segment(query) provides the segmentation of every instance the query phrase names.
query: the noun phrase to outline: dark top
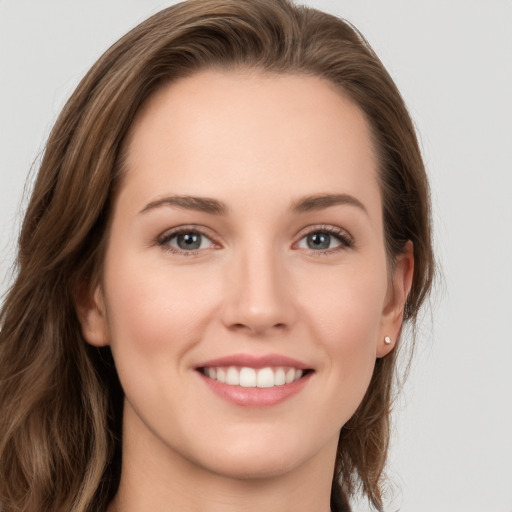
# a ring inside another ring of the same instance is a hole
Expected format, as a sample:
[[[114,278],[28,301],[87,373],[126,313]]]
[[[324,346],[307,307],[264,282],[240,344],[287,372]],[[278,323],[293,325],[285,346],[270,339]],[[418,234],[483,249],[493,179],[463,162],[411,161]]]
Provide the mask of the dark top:
[[[348,501],[341,489],[339,485],[334,483],[331,490],[331,494],[330,507],[332,512],[351,512],[350,505],[349,507]]]

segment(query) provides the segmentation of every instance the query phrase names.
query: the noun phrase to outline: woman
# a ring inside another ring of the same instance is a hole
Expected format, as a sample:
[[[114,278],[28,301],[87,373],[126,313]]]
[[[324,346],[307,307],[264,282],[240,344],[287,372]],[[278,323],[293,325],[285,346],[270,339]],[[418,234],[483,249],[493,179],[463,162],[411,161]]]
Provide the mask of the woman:
[[[255,510],[349,510],[347,501],[361,488],[378,510],[383,508],[381,489],[389,435],[389,416],[397,349],[404,322],[413,323],[431,285],[433,272],[428,187],[413,127],[397,88],[365,40],[347,23],[316,10],[296,7],[284,0],[194,0],[163,10],[124,36],[91,69],[67,103],[50,136],[20,236],[17,278],[4,304],[1,317],[1,381],[0,502],[4,510]]]

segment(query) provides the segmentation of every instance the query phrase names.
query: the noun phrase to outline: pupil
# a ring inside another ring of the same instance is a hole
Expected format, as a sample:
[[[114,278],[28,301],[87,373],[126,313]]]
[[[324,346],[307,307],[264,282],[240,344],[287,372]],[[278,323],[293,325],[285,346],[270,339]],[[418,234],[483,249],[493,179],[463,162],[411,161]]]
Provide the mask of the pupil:
[[[201,244],[201,235],[196,233],[187,233],[185,234],[181,234],[177,236],[177,243],[180,248],[186,250],[194,250],[199,248]]]
[[[328,249],[330,245],[330,235],[325,233],[315,233],[310,235],[309,235],[307,239],[308,247],[312,249]]]

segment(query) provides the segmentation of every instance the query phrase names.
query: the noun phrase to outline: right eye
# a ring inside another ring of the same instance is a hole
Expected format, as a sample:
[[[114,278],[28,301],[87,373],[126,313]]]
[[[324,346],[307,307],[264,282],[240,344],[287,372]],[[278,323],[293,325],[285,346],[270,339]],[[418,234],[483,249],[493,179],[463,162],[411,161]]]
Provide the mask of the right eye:
[[[297,249],[305,249],[316,255],[333,255],[345,250],[352,248],[354,246],[354,242],[347,231],[337,226],[329,225],[309,226],[307,230],[293,246]]]
[[[214,244],[209,237],[197,230],[189,229],[181,229],[181,230],[168,233],[163,236],[158,240],[158,244],[165,250],[175,253],[185,255],[195,254],[199,251],[206,249],[213,248]]]
[[[298,246],[300,248],[305,248],[317,251],[320,250],[324,250],[334,249],[342,245],[342,242],[339,237],[338,237],[332,233],[319,231],[315,231],[305,236],[299,241]]]

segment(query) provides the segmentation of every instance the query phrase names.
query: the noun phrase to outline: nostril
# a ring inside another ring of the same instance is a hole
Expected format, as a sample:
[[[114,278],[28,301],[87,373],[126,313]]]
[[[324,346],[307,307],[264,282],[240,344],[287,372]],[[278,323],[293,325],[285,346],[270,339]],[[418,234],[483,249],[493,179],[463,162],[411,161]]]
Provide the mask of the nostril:
[[[268,328],[263,325],[253,325],[249,324],[239,323],[232,324],[231,329],[238,331],[249,331],[253,333],[258,333],[269,330],[285,330],[288,324],[280,322],[272,325]]]

